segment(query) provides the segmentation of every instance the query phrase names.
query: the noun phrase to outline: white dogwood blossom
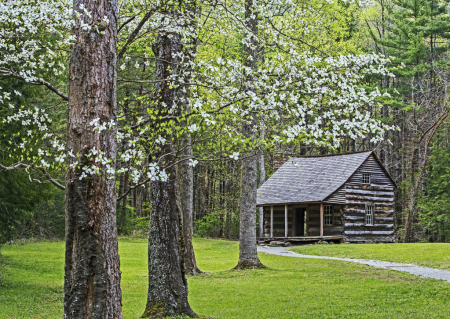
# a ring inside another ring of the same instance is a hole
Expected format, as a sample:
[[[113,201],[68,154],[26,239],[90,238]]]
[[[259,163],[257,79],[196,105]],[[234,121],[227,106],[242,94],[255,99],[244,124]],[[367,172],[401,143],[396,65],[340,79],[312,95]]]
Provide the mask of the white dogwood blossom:
[[[238,160],[239,156],[239,152],[233,152],[233,154],[229,155],[230,158],[234,160]]]
[[[198,160],[196,160],[190,159],[189,162],[189,166],[194,167],[198,164]]]
[[[9,110],[2,123],[19,123],[27,128],[28,136],[17,142],[17,147],[24,149],[31,145],[31,137],[41,136],[45,146],[37,152],[44,167],[50,167],[49,162],[67,166],[67,155],[73,162],[69,169],[81,169],[83,178],[98,174],[111,179],[115,174],[128,172],[133,183],[138,184],[147,179],[153,181],[165,181],[169,178],[164,168],[164,158],[151,158],[154,151],[167,144],[176,149],[176,138],[185,134],[200,135],[205,131],[226,133],[231,149],[224,157],[238,161],[240,152],[266,144],[290,143],[299,140],[305,144],[338,148],[345,136],[354,139],[370,135],[373,143],[383,140],[386,131],[393,129],[372,116],[369,109],[382,107],[380,99],[389,93],[376,90],[369,92],[362,85],[367,76],[391,76],[388,67],[389,59],[375,54],[328,56],[310,45],[307,52],[294,37],[305,40],[323,31],[322,12],[306,2],[288,0],[254,1],[258,32],[254,33],[245,29],[244,1],[218,1],[202,3],[202,14],[197,24],[186,23],[193,17],[185,12],[174,17],[159,9],[164,3],[158,0],[120,1],[120,38],[123,42],[137,29],[141,21],[138,17],[144,12],[153,12],[141,28],[141,35],[149,44],[140,55],[124,52],[118,63],[118,78],[123,81],[131,72],[130,81],[142,84],[142,96],[126,96],[127,102],[147,105],[148,114],[118,114],[118,122],[102,122],[100,118],[91,119],[92,134],[103,134],[118,127],[116,138],[120,145],[117,159],[108,158],[95,147],[86,154],[91,164],[85,164],[80,154],[74,154],[53,130],[50,117],[44,109],[34,108],[26,109],[12,103],[12,98],[23,96],[17,89],[10,92],[0,88],[0,107],[4,106]],[[36,84],[46,83],[45,73],[62,74],[67,67],[66,51],[74,39],[69,30],[74,27],[101,33],[99,26],[92,23],[91,14],[82,5],[73,12],[70,0],[4,0],[0,6],[0,73]],[[171,36],[180,35],[182,43],[189,44],[198,39],[200,55],[193,58],[183,51],[177,54],[178,68],[188,71],[174,73],[166,80],[170,87],[179,88],[179,94],[172,105],[165,105],[169,117],[177,117],[181,98],[187,98],[188,110],[181,109],[190,116],[184,121],[175,122],[171,128],[154,129],[160,115],[151,114],[153,96],[148,98],[149,93],[154,86],[145,70],[155,61],[150,44],[162,30]],[[254,46],[255,42],[261,55],[256,68],[246,66],[241,56],[214,56],[205,54],[211,35],[228,37],[239,33],[239,45]],[[266,135],[264,140],[252,143],[242,138],[239,126],[254,115],[259,119],[254,125],[254,132],[266,130]],[[188,158],[189,166],[196,167],[198,159]],[[332,0],[320,1],[321,6],[332,5]],[[371,1],[357,1],[362,6],[369,6]],[[192,25],[203,26],[205,32],[200,32]],[[105,16],[101,22],[106,25],[111,22]],[[276,129],[267,130],[276,122]]]

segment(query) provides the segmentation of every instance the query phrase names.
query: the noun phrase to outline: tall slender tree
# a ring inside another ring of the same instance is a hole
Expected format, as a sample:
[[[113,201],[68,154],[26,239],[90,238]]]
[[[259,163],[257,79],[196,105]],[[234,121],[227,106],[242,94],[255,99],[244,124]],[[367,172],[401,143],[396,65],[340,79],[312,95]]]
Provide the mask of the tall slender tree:
[[[192,144],[192,140],[188,130],[181,142],[183,150],[182,152],[183,160],[181,173],[182,177],[181,200],[182,232],[184,243],[184,261],[185,273],[189,275],[195,275],[202,272],[197,266],[195,254],[192,242],[193,230],[193,196],[194,192],[193,167],[191,160],[193,157]],[[193,67],[197,49],[197,36],[195,31],[197,27],[197,12],[196,0],[186,0],[185,12],[186,20],[186,27],[192,30],[196,34],[189,37],[184,46],[184,59],[180,72],[181,82],[184,83],[179,91],[180,95],[179,97],[182,111],[189,115],[191,110],[189,106],[190,88],[189,83],[194,71]]]
[[[114,163],[117,151],[116,132],[116,92],[117,28],[118,4],[116,0],[102,0],[94,1],[74,0],[73,4],[75,23],[72,33],[77,38],[72,48],[69,73],[68,89],[69,93],[67,115],[67,149],[73,156],[68,159],[69,168],[66,175],[66,237],[64,299],[64,318],[122,318],[122,307],[120,281],[121,278],[116,225],[116,190],[115,175],[106,173],[106,164],[92,159],[99,153]],[[95,124],[109,123],[109,129],[95,129]],[[88,170],[98,171],[102,173],[85,176]]]
[[[240,226],[239,249],[239,260],[236,269],[257,268],[265,267],[260,261],[257,253],[256,238],[256,201],[257,179],[257,157],[254,151],[249,151],[242,160],[241,192],[240,197]],[[253,73],[257,68],[257,53],[258,45],[256,40],[258,31],[257,24],[257,16],[256,7],[253,0],[245,0],[245,30],[246,34],[244,44],[244,66],[251,70],[250,75],[247,72],[247,77],[244,84],[247,95],[256,94],[255,90],[251,85],[251,77]],[[255,134],[254,129],[256,122],[256,116],[248,109],[247,115],[242,124],[242,134],[251,144],[255,139]]]
[[[265,154],[261,154],[260,156],[259,154],[259,186],[262,186],[266,180],[265,164],[264,155]],[[259,207],[259,233],[260,237],[263,237],[264,233],[264,211],[263,207]]]

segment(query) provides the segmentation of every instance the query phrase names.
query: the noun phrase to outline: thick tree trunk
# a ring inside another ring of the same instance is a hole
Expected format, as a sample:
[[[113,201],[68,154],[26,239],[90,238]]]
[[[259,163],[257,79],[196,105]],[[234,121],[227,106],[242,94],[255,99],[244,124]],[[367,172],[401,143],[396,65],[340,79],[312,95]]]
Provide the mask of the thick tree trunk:
[[[240,219],[239,260],[235,269],[259,268],[265,267],[260,261],[257,253],[256,232],[256,201],[257,179],[257,155],[252,151],[247,153],[242,161],[240,208]],[[245,65],[255,71],[257,68],[257,43],[254,37],[257,33],[257,14],[254,10],[253,0],[245,0],[245,22],[247,31],[252,33],[246,36],[251,44],[246,43],[244,46],[245,60]],[[253,128],[256,122],[255,116],[251,112],[247,119],[243,123],[242,132],[245,137],[255,139],[255,134]],[[247,82],[247,91],[253,90],[252,86],[249,87]],[[247,76],[246,82],[252,81]]]
[[[175,178],[174,166],[169,166],[166,171],[169,175],[168,182],[158,181],[152,182],[152,199],[148,248],[149,268],[149,285],[146,309],[142,317],[159,318],[170,316],[180,315],[197,316],[190,307],[187,298],[188,294],[187,283],[184,271],[183,257],[184,243],[179,231],[180,223],[176,209]],[[156,67],[156,79],[160,80],[159,84],[155,86],[155,91],[159,93],[158,108],[162,115],[173,107],[177,93],[175,88],[169,86],[168,79],[171,74],[177,74],[177,55],[182,49],[181,40],[179,34],[169,34],[160,30],[155,47],[157,60]],[[155,158],[163,158],[158,164],[163,167],[174,161],[173,153],[170,144],[163,145]],[[169,144],[170,136],[166,136]]]
[[[242,160],[242,172],[240,206],[240,226],[239,249],[239,260],[236,269],[251,269],[264,267],[260,261],[257,253],[256,232],[256,196],[257,174],[257,158],[255,155],[247,154],[248,157]],[[250,128],[246,125],[247,132]]]
[[[89,175],[81,180],[82,169],[76,168],[67,170],[66,179],[66,237],[64,299],[64,318],[122,318],[122,308],[120,282],[121,278],[116,225],[116,187],[114,178],[108,179],[99,175]],[[84,22],[104,32],[87,31],[82,29],[78,21],[73,30],[77,42],[72,47],[68,84],[69,98],[67,116],[68,125],[67,134],[67,147],[78,159],[68,158],[69,165],[77,161],[81,167],[99,166],[103,174],[105,167],[86,156],[94,149],[103,152],[104,156],[115,161],[117,149],[115,134],[116,128],[96,132],[89,123],[94,119],[100,118],[100,123],[116,122],[116,48],[118,7],[116,0],[90,1],[74,0],[74,10],[79,11]],[[92,18],[86,16],[80,8],[81,3],[92,14]],[[110,20],[109,25],[103,22],[105,16]]]
[[[182,253],[183,247],[179,232],[179,222],[176,209],[175,190],[175,172],[172,167],[166,172],[170,174],[169,181],[165,182],[157,181],[152,183],[152,206],[150,220],[149,243],[148,255],[149,261],[149,285],[146,309],[142,317],[161,318],[168,316],[180,315],[184,314],[192,317],[196,316],[190,307],[187,298],[188,291],[182,261]],[[172,159],[171,156],[166,156],[168,161]]]

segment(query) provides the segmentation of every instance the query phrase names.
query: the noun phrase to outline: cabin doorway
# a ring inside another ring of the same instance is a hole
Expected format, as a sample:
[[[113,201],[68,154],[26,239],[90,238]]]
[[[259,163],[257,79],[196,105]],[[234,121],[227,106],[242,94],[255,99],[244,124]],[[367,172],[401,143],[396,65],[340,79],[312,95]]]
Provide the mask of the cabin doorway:
[[[296,216],[296,223],[295,228],[296,234],[295,234],[297,237],[306,235],[305,234],[305,210],[307,209],[303,208],[296,208],[295,212]]]

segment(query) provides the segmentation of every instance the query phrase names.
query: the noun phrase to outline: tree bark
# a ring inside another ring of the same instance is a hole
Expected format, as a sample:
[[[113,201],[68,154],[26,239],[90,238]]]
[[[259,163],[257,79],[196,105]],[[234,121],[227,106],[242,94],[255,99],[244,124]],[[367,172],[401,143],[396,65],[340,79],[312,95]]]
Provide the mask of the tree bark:
[[[265,166],[264,156],[262,153],[259,157],[259,171],[260,175],[259,182],[259,187],[260,187],[264,184],[266,179]],[[264,236],[264,211],[263,207],[259,207],[259,236],[262,237]],[[262,139],[264,139],[264,133],[262,133]]]
[[[183,151],[183,158],[185,159],[182,164],[182,183],[181,196],[182,234],[184,241],[184,261],[185,273],[189,275],[195,275],[203,272],[197,267],[194,250],[192,242],[193,230],[193,167],[189,165],[189,161],[186,159],[192,158],[192,153],[191,140],[190,136],[186,136],[183,140],[182,144],[185,147]]]
[[[67,147],[77,158],[69,157],[68,164],[79,163],[75,169],[69,168],[66,174],[66,191],[65,195],[66,221],[65,277],[64,284],[64,318],[123,318],[120,282],[121,277],[118,250],[116,219],[116,187],[114,178],[110,179],[105,178],[103,165],[86,156],[92,150],[102,151],[105,157],[113,160],[112,167],[116,159],[117,147],[115,135],[117,126],[103,131],[95,130],[89,123],[94,119],[100,118],[100,123],[116,122],[116,96],[117,26],[118,6],[116,0],[91,1],[74,0],[74,10],[79,11],[84,22],[91,26],[91,30],[82,29],[78,20],[72,31],[77,38],[72,48],[68,84],[69,97],[67,115],[68,126],[67,131]],[[83,167],[96,165],[102,170],[103,176],[93,175],[80,179]],[[80,8],[81,3],[93,16],[88,18]],[[109,19],[108,25],[103,21],[105,16]],[[95,27],[104,33],[95,32]]]
[[[125,221],[127,205],[127,200],[128,196],[124,196],[124,197],[122,200],[121,212],[121,216],[119,226],[119,230],[120,234],[123,234],[124,221]],[[129,178],[129,171],[125,172],[124,183],[124,188],[122,189],[126,190],[129,184],[128,182]]]
[[[260,261],[257,253],[256,236],[256,201],[257,179],[257,157],[254,151],[250,151],[245,156],[242,162],[240,206],[240,227],[239,250],[239,260],[235,269],[252,269],[265,267]],[[253,0],[245,0],[245,20],[246,32],[251,33],[248,40],[250,44],[246,42],[244,46],[245,61],[244,65],[255,71],[257,70],[257,42],[255,38],[257,34],[257,20]],[[256,117],[250,112],[245,121],[244,119],[242,130],[244,137],[255,140],[255,133],[252,129],[256,123]],[[246,91],[254,91],[253,87],[248,84],[252,78],[247,76]]]
[[[184,314],[192,317],[196,316],[190,307],[187,298],[188,290],[184,270],[182,263],[182,251],[183,247],[179,232],[179,222],[176,209],[175,190],[175,172],[173,167],[166,171],[170,176],[168,182],[156,181],[152,182],[152,205],[150,219],[149,242],[148,253],[149,285],[146,309],[142,317],[147,318],[163,318],[167,316],[181,315]],[[171,156],[167,156],[167,160],[172,160]]]
[[[176,209],[175,176],[174,164],[166,169],[170,179],[166,182],[160,181],[152,182],[151,210],[148,249],[149,286],[146,309],[142,317],[163,318],[167,316],[185,315],[196,317],[187,300],[188,293],[187,284],[184,271],[183,258],[184,243],[179,231],[180,223]],[[155,55],[157,59],[156,68],[156,78],[158,83],[155,87],[155,92],[158,92],[158,110],[163,114],[173,107],[177,92],[175,88],[169,86],[168,80],[171,74],[176,74],[178,62],[177,55],[182,49],[181,39],[179,34],[160,31],[155,47]],[[172,137],[166,136],[168,142],[155,154],[155,158],[163,158],[158,164],[162,167],[174,162],[174,156],[169,142]],[[174,15],[174,11],[165,13]]]
[[[192,240],[193,232],[193,168],[189,163],[189,159],[193,158],[192,143],[190,133],[186,131],[186,135],[182,139],[181,144],[183,148],[182,157],[183,155],[182,170],[181,207],[182,227],[182,234],[184,242],[184,259],[185,273],[189,275],[195,275],[199,273],[204,273],[197,266]],[[184,50],[184,62],[181,67],[180,72],[181,81],[187,84],[191,81],[193,69],[192,66],[195,60],[197,48],[196,37],[191,37]],[[196,0],[187,0],[185,9],[187,18],[186,27],[191,27],[195,30],[197,28],[196,21]],[[190,86],[181,84],[183,89],[179,90],[180,104],[184,113],[189,114],[190,112],[189,102],[190,92]]]
[[[265,181],[265,176],[264,159],[264,155],[260,155],[259,161],[260,173],[260,187]],[[263,237],[264,231],[264,212],[263,207],[259,207],[259,228],[260,232],[258,236]]]

